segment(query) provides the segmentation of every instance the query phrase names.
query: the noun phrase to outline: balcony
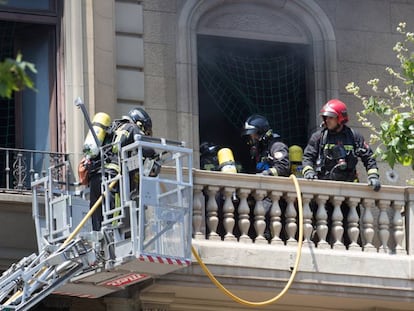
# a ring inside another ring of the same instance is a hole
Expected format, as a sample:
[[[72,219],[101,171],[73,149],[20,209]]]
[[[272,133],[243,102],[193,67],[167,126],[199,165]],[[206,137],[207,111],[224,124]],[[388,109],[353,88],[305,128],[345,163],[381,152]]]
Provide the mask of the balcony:
[[[286,295],[276,303],[262,307],[249,307],[233,301],[219,290],[207,277],[195,260],[192,266],[155,279],[144,289],[132,287],[140,290],[139,297],[143,310],[278,310],[412,310],[414,305],[414,286],[412,269],[414,241],[413,229],[414,187],[383,186],[380,192],[374,192],[366,184],[360,184],[324,181],[310,181],[299,179],[303,205],[303,244],[298,272]],[[222,284],[232,292],[242,298],[256,302],[265,301],[278,295],[285,286],[292,273],[297,255],[299,224],[296,189],[292,180],[287,178],[203,171],[194,169],[193,226],[193,245],[203,261]],[[31,218],[31,197],[28,186],[35,173],[45,174],[49,165],[57,163],[68,156],[23,150],[1,149],[2,168],[0,203],[1,219],[6,220],[0,227],[0,268],[5,268],[22,257],[36,250],[34,228]],[[103,298],[107,304],[118,304],[120,296]],[[61,174],[72,174],[71,167],[64,167]]]
[[[33,150],[6,148],[0,148],[0,215],[1,219],[0,234],[0,271],[8,268],[12,263],[16,262],[27,255],[37,251],[36,239],[34,223],[32,217],[32,195],[30,184],[34,179],[36,174],[41,177],[47,175],[49,166],[61,164],[66,160],[71,159],[72,155]],[[71,174],[72,173],[70,168],[62,166],[62,169],[57,171],[57,175]],[[58,180],[61,176],[53,176]]]
[[[303,243],[301,259],[295,279],[286,295],[278,303],[259,309],[272,310],[412,310],[414,305],[412,273],[413,233],[412,213],[414,188],[383,186],[380,192],[374,192],[365,184],[324,181],[308,181],[300,178],[299,182],[303,203]],[[241,298],[257,302],[271,299],[281,292],[290,276],[296,260],[299,228],[296,190],[292,180],[288,178],[225,173],[194,170],[193,235],[193,245],[206,265],[223,285]],[[141,299],[149,308],[164,301],[172,311],[182,305],[192,305],[194,310],[212,310],[216,307],[222,310],[241,310],[247,307],[234,302],[214,286],[196,262],[188,269],[164,276],[142,292]]]

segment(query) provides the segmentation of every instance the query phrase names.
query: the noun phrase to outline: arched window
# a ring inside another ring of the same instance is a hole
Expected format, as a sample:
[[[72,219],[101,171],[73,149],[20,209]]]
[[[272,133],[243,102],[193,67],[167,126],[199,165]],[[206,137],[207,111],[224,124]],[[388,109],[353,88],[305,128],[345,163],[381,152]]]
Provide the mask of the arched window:
[[[234,149],[239,156],[247,152],[242,149],[239,131],[245,118],[252,113],[261,113],[268,118],[274,130],[279,133],[288,144],[306,145],[309,131],[316,127],[317,113],[321,104],[338,93],[337,85],[335,40],[331,24],[325,14],[314,1],[236,1],[228,2],[210,0],[206,1],[187,1],[181,12],[179,22],[177,51],[178,55],[177,71],[179,112],[188,120],[192,120],[192,137],[186,137],[185,129],[180,133],[183,140],[192,141],[195,149],[201,141],[208,140]]]

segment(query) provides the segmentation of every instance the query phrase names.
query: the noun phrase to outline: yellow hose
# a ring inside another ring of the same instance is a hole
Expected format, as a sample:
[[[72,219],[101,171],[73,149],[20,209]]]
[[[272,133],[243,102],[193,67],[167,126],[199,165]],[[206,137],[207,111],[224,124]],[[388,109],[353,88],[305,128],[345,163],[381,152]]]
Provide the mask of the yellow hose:
[[[79,232],[89,218],[90,218],[97,208],[101,205],[104,195],[101,195],[81,221],[71,234],[70,234],[60,247],[59,249],[61,249],[65,247]],[[115,180],[111,182],[109,186],[109,190],[110,190],[115,186],[118,181],[119,180]]]
[[[296,190],[298,202],[299,220],[299,229],[297,253],[295,264],[289,279],[283,290],[276,296],[271,299],[260,302],[254,302],[243,299],[235,295],[224,287],[214,276],[203,262],[193,245],[192,247],[192,253],[203,270],[213,283],[225,294],[235,301],[241,304],[252,307],[257,306],[263,306],[274,303],[278,300],[287,292],[291,285],[297,272],[300,260],[303,238],[303,212],[302,199],[298,182],[295,175],[290,175],[290,178],[293,180]],[[59,249],[61,249],[65,246],[75,237],[86,222],[92,215],[97,208],[102,204],[103,194],[95,203],[79,224],[63,243]],[[22,291],[20,290],[15,293],[6,301],[4,305],[8,305],[14,301],[22,295]],[[109,189],[111,189],[117,184],[117,179],[109,185]],[[46,268],[42,268],[36,275],[43,273]]]
[[[299,185],[296,176],[292,174],[289,178],[293,180],[296,190],[298,202],[299,220],[299,228],[298,241],[297,254],[294,267],[292,271],[291,275],[287,283],[282,291],[276,296],[268,300],[263,301],[259,302],[249,301],[241,298],[235,295],[223,286],[214,276],[203,262],[196,250],[192,245],[192,253],[203,270],[212,282],[225,294],[235,301],[241,304],[251,307],[255,307],[268,305],[273,303],[280,299],[288,290],[293,282],[298,269],[300,260],[303,240],[303,210],[302,199]]]

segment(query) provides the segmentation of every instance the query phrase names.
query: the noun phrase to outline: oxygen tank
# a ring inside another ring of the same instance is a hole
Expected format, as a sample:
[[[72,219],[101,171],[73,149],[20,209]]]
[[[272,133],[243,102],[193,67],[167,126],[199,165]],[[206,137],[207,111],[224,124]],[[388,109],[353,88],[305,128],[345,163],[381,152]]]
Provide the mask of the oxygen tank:
[[[217,155],[219,164],[219,167],[222,172],[231,173],[237,173],[237,171],[232,150],[228,148],[223,148],[218,151]]]
[[[104,141],[107,131],[107,130],[111,124],[111,119],[109,115],[103,112],[99,112],[94,115],[92,122],[92,126],[98,140],[96,143],[94,136],[91,131],[91,129],[89,130],[84,142],[83,149],[84,154],[90,158],[96,157],[99,153],[99,149]]]
[[[291,174],[295,175],[297,177],[303,177],[302,174],[302,166],[303,150],[300,146],[296,145],[293,145],[289,147],[289,157],[291,168]]]

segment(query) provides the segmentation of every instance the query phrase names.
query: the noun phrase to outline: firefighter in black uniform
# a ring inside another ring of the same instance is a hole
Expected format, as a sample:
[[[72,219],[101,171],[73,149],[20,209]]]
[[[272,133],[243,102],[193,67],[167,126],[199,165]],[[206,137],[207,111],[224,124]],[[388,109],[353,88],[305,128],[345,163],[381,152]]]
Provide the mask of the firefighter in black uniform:
[[[204,142],[200,144],[200,169],[205,170],[216,171],[220,171],[217,153],[220,150],[219,146],[209,142]]]
[[[287,145],[280,141],[280,136],[274,133],[270,127],[268,120],[263,116],[257,114],[253,114],[247,119],[242,130],[242,136],[246,139],[247,143],[250,147],[250,155],[255,165],[255,173],[258,174],[276,176],[289,176],[290,172],[290,165]]]
[[[90,198],[90,206],[91,208],[101,195],[102,170],[107,177],[115,177],[120,171],[120,163],[118,163],[118,146],[122,147],[134,142],[135,135],[141,135],[152,136],[152,121],[150,117],[144,109],[138,107],[129,111],[128,116],[124,116],[120,119],[113,121],[109,132],[105,138],[105,142],[106,146],[103,147],[105,158],[103,161],[103,169],[101,165],[102,164],[100,156],[95,161],[96,163],[91,165],[91,170],[89,174]],[[99,231],[101,227],[101,223],[103,219],[102,209],[98,208],[92,216],[92,226],[94,231]],[[115,200],[115,195],[119,190],[117,186],[109,193],[111,205],[113,205]],[[150,157],[154,156],[154,150],[144,150],[144,157]],[[131,189],[135,188],[134,180],[134,176],[130,173]]]
[[[113,121],[113,135],[112,144],[118,144],[122,147],[134,143],[136,135],[147,136],[152,136],[152,121],[149,115],[144,109],[137,107],[129,111],[128,116],[123,116],[122,119]],[[137,171],[129,171],[131,196],[134,196],[138,194],[139,179],[139,175]],[[119,171],[118,155],[117,145],[113,145],[111,164],[118,166],[115,168]],[[155,158],[156,154],[154,149],[146,147],[143,150],[143,158]],[[153,162],[157,167],[153,167],[154,171],[149,176],[156,176],[160,168],[157,161]]]
[[[318,179],[342,181],[354,182],[358,182],[358,177],[356,169],[358,158],[360,158],[367,171],[368,179],[368,184],[371,185],[374,191],[379,191],[381,186],[379,179],[379,175],[376,161],[373,156],[373,151],[365,141],[363,136],[355,130],[345,125],[348,121],[347,107],[343,102],[337,99],[332,99],[325,104],[321,109],[320,114],[323,120],[322,128],[314,133],[311,137],[304,151],[302,165],[303,163],[303,176],[307,179]]]

